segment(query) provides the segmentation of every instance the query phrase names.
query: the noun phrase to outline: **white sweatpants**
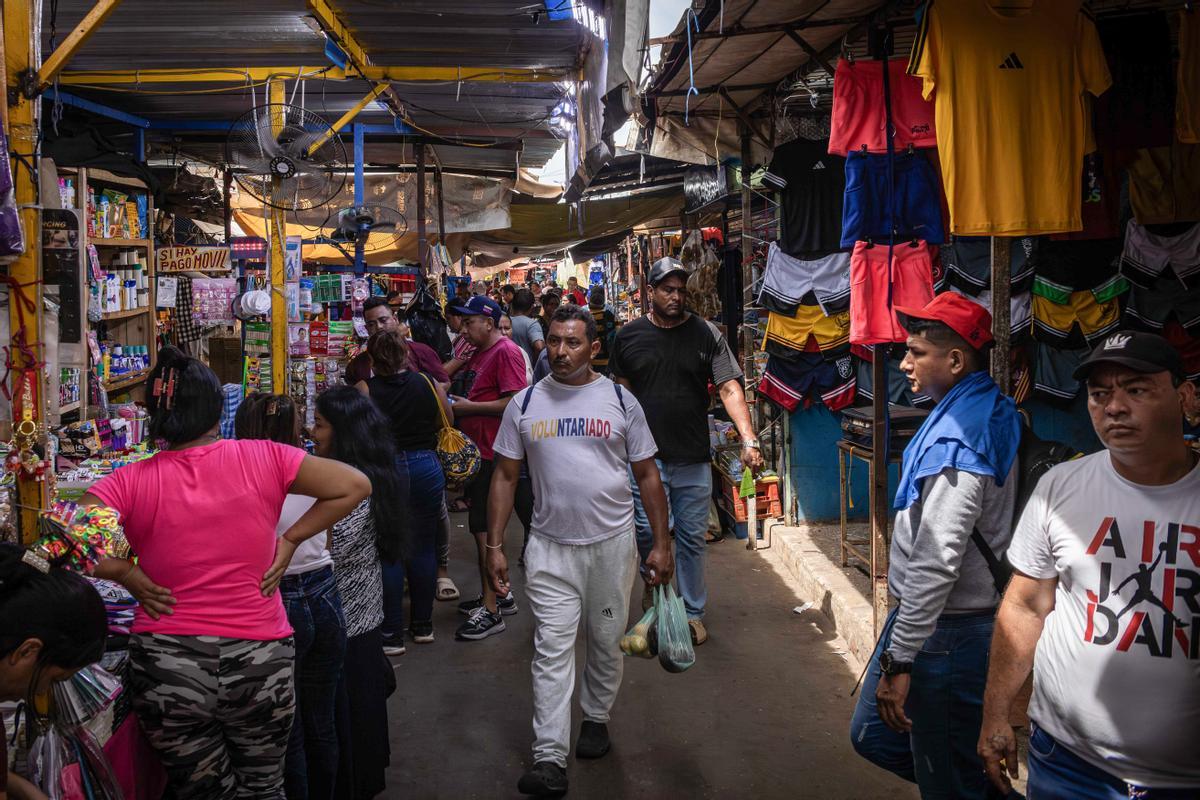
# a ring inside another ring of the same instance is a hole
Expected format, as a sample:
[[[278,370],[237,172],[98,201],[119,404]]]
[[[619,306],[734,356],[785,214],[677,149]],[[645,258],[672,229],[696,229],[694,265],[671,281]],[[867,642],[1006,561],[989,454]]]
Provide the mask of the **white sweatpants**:
[[[636,541],[632,531],[592,545],[563,545],[536,534],[531,536],[526,553],[526,595],[535,618],[534,655],[532,666],[534,707],[534,761],[549,761],[565,767],[570,747],[571,701],[575,684],[575,641],[582,622],[587,636],[586,659],[580,704],[585,720],[606,723],[621,682],[624,657],[618,646],[627,622],[628,602],[636,570]]]

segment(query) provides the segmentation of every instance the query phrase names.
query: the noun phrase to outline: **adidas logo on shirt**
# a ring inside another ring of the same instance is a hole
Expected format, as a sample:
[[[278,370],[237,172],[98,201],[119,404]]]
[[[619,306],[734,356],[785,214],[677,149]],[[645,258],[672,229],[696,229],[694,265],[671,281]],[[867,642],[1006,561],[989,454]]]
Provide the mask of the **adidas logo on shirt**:
[[[1024,69],[1023,64],[1014,51],[1006,58],[999,68],[1002,69]]]
[[[823,170],[827,168],[822,161],[816,161],[812,168],[814,170]]]
[[[611,608],[606,608],[601,611],[602,616],[608,619],[613,619],[615,615]]]

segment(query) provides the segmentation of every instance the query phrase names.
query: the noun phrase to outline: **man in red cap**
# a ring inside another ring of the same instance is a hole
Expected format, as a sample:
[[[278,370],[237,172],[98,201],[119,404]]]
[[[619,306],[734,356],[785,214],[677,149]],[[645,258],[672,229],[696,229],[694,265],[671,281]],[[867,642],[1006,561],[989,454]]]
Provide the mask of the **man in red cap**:
[[[868,670],[850,728],[854,748],[871,762],[917,784],[925,797],[983,798],[993,796],[976,750],[995,609],[1000,601],[988,564],[990,556],[1002,557],[1010,542],[1017,483],[1015,474],[1021,423],[1013,400],[1003,394],[988,373],[986,353],[992,342],[990,313],[957,293],[940,294],[923,308],[895,308],[909,336],[901,368],[914,391],[930,396],[937,404],[904,451],[890,553],[889,590],[900,602],[888,617]]]

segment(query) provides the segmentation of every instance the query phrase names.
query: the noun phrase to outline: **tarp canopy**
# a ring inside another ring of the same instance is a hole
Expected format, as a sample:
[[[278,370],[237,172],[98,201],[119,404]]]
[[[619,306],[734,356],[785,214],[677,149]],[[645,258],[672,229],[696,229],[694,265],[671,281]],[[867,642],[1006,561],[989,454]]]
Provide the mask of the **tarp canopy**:
[[[776,87],[807,65],[823,71],[820,61],[831,62],[826,56],[848,34],[858,30],[869,15],[884,5],[878,0],[709,0],[695,16],[687,11],[667,43],[647,93],[654,105],[652,114],[641,121],[654,126],[650,154],[702,165],[740,157],[739,109],[749,117],[774,98]],[[764,163],[769,157],[775,139],[769,114],[755,120],[752,152],[755,163]],[[693,24],[690,46],[685,24]],[[821,56],[814,64],[813,53]]]
[[[470,238],[470,248],[478,254],[477,264],[486,264],[488,257],[496,260],[491,263],[510,260],[517,256],[534,257],[573,247],[578,243],[632,228],[648,220],[671,216],[678,218],[683,206],[682,192],[665,191],[618,198],[592,200],[584,203],[582,225],[574,213],[575,206],[546,200],[521,199],[512,203],[508,209],[513,223],[510,228],[475,234]]]

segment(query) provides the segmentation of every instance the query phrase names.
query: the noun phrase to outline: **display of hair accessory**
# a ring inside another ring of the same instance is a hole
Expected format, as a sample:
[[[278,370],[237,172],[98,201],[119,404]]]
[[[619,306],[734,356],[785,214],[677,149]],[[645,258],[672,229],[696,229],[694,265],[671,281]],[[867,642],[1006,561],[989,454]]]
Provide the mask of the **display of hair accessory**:
[[[42,537],[35,546],[38,555],[46,560],[85,574],[91,574],[103,558],[123,558],[129,556],[129,547],[120,524],[118,511],[105,506],[80,507],[76,503],[59,501],[42,514]]]

